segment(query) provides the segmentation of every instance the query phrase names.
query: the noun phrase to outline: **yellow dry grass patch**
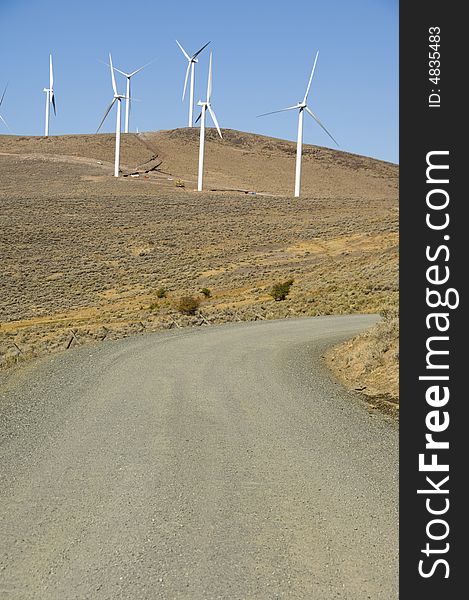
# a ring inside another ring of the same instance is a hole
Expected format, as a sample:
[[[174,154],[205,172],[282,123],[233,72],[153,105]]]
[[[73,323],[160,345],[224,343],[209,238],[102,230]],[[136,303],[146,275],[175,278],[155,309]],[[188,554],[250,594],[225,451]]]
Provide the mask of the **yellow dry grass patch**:
[[[398,232],[392,232],[387,234],[371,235],[357,234],[329,239],[316,240],[301,242],[286,248],[286,251],[292,254],[303,254],[307,252],[318,254],[326,254],[330,256],[338,255],[347,252],[360,251],[362,252],[380,250],[398,245]]]

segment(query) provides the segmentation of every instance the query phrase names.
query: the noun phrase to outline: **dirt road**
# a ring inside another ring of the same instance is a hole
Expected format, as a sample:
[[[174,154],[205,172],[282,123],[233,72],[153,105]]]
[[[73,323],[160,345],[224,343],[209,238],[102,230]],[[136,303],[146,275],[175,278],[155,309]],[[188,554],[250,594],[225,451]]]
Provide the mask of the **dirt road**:
[[[0,527],[0,597],[4,599],[243,599],[392,600],[397,598],[397,427],[384,416],[370,411],[335,382],[320,360],[325,348],[370,326],[376,317],[352,316],[248,323],[163,333],[89,346],[50,357],[4,376],[0,389],[1,450]]]

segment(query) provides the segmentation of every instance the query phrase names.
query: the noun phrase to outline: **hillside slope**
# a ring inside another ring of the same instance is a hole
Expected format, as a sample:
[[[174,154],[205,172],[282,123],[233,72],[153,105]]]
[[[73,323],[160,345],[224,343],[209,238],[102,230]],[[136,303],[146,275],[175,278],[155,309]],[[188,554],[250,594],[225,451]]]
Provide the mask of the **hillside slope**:
[[[113,178],[114,137],[108,134],[36,138],[0,136],[0,253],[2,258],[0,316],[0,366],[47,352],[62,350],[82,343],[168,327],[242,320],[345,313],[373,313],[395,308],[398,295],[397,266],[398,242],[397,165],[322,148],[305,147],[303,196],[292,199],[295,143],[226,130],[224,140],[217,140],[211,130],[207,134],[206,187],[229,191],[195,193],[198,130],[179,130],[122,136],[122,174],[136,173],[140,176]],[[195,295],[204,300],[197,316],[186,316],[177,311],[180,296]],[[269,293],[274,284],[293,278],[294,283],[287,300],[276,302]],[[211,290],[209,299],[200,294],[202,287]],[[258,195],[247,195],[235,189],[254,190]],[[158,298],[158,288],[166,288],[166,297]],[[175,187],[176,179],[182,179],[186,188]]]
[[[208,129],[206,137],[205,184],[206,189],[240,189],[277,195],[293,195],[296,143],[227,129],[223,130],[223,141],[214,130]],[[393,164],[340,151],[314,146],[304,145],[302,191],[304,196],[323,198],[396,198],[398,178],[398,167]],[[196,187],[199,135],[198,128],[184,128],[175,130],[123,135],[122,140],[121,166],[124,172],[156,168],[152,175],[169,175],[183,180],[191,190]],[[88,159],[96,164],[101,160],[104,172],[109,173],[114,159],[114,136],[107,134],[93,135],[71,135],[46,138],[30,137],[0,136],[0,153],[10,153],[49,158],[62,156],[64,160],[79,162]]]

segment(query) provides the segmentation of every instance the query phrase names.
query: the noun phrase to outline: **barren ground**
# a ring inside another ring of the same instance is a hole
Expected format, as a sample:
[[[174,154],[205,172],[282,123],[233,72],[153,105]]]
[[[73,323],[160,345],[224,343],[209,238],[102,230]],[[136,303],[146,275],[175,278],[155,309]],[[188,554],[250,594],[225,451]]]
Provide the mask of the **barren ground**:
[[[0,136],[1,269],[0,342],[0,363],[3,368],[32,356],[65,349],[78,344],[164,328],[218,322],[309,315],[384,312],[397,307],[398,215],[397,193],[398,167],[384,162],[313,146],[305,147],[302,199],[292,199],[295,143],[224,129],[224,140],[218,140],[210,130],[207,136],[205,193],[195,193],[198,130],[182,130],[123,136],[122,173],[139,177],[112,178],[113,136],[103,135],[38,138]],[[197,316],[182,316],[175,307],[181,295],[199,295],[202,287],[210,288],[212,296],[204,301]],[[289,296],[284,302],[275,302],[268,293],[273,284],[291,277],[295,280]],[[168,290],[167,298],[158,299],[155,292],[162,287]],[[178,179],[185,187],[174,186]]]

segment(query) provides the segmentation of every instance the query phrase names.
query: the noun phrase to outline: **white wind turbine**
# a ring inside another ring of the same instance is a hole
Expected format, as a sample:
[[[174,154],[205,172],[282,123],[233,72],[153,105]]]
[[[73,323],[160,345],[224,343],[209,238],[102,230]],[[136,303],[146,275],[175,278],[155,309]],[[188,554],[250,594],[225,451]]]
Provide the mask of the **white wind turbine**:
[[[114,94],[113,99],[105,113],[96,133],[98,133],[106,118],[115,103],[117,102],[116,132],[115,147],[115,159],[114,176],[119,177],[120,144],[121,130],[121,101],[126,98],[125,96],[118,94],[111,54],[109,54],[109,60],[113,90]]]
[[[50,107],[51,103],[52,104],[55,116],[56,114],[56,108],[54,91],[53,86],[54,85],[53,70],[52,56],[50,53],[50,77],[49,88],[44,88],[43,90],[46,94],[45,119],[45,137],[49,136]]]
[[[295,183],[295,188],[294,197],[300,197],[301,179],[302,144],[303,140],[303,127],[304,111],[306,111],[319,125],[334,142],[338,146],[339,146],[337,142],[318,118],[307,105],[307,100],[311,85],[319,53],[319,51],[317,51],[305,94],[303,100],[292,106],[279,110],[261,114],[258,117],[286,111],[298,109],[298,125],[297,148],[296,164]]]
[[[201,112],[196,122],[201,119],[200,132],[199,156],[198,175],[198,191],[202,191],[203,183],[204,152],[205,138],[205,125],[206,111],[208,110],[220,136],[221,139],[222,136],[216,116],[211,106],[212,82],[212,52],[210,54],[206,101],[199,101],[197,105],[201,107]]]
[[[177,39],[176,42],[187,60],[188,60],[188,64],[185,76],[184,86],[182,98],[182,101],[184,101],[187,85],[189,75],[189,71],[191,76],[190,83],[189,106],[189,113],[188,126],[191,127],[193,126],[193,114],[194,96],[195,74],[195,65],[198,61],[198,55],[211,43],[209,42],[207,43],[191,56],[187,53]]]
[[[0,108],[1,108],[5,95],[8,85],[8,83],[7,83],[0,99]],[[0,113],[0,119],[8,130],[9,132],[10,130],[10,129],[6,121],[2,115]]]
[[[130,73],[124,72],[114,67],[114,70],[125,76],[127,80],[126,89],[126,99],[125,116],[124,133],[129,133],[129,120],[131,104],[131,78],[155,61],[150,61],[150,62],[137,69]]]

